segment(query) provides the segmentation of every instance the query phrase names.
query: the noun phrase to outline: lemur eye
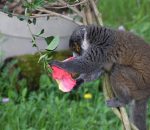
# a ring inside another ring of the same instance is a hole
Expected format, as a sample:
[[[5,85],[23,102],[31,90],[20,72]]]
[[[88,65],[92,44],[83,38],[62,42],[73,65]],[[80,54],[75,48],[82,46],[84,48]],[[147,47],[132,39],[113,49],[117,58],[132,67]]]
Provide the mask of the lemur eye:
[[[74,47],[76,51],[76,52],[80,53],[81,49],[78,43],[73,44],[76,45]]]

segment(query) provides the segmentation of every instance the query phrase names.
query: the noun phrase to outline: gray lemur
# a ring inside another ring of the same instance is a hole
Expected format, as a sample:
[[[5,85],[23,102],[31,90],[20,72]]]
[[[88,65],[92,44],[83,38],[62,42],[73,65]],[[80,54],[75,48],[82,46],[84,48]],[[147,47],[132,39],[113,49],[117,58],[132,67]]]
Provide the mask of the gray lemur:
[[[150,46],[141,38],[129,32],[117,30],[110,29],[103,27],[95,26],[91,25],[87,26],[82,25],[82,26],[77,27],[70,37],[69,47],[73,52],[76,55],[74,59],[65,62],[57,61],[52,61],[49,65],[55,65],[68,71],[78,73],[81,75],[77,79],[77,84],[79,85],[84,82],[86,82],[97,79],[104,73],[108,73],[109,75],[111,85],[114,92],[117,98],[107,101],[107,105],[111,107],[118,107],[123,106],[129,103],[134,100],[134,104],[132,114],[133,123],[141,130],[146,130],[146,112],[147,102],[150,95]]]

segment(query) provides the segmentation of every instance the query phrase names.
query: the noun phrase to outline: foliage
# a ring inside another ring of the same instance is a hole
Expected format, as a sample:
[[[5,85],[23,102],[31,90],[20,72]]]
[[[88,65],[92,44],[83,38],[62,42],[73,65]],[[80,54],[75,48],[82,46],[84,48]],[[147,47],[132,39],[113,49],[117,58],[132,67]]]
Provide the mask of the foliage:
[[[24,8],[28,9],[29,16],[34,10],[35,12],[35,9],[46,6],[47,5],[52,3],[59,2],[56,0],[27,0],[23,1],[20,1],[22,5],[22,8],[26,9]],[[2,6],[2,11],[8,14],[12,17],[12,14],[11,13],[13,12],[11,8],[12,8],[14,3],[17,2],[19,3],[19,1],[11,0],[5,1],[5,0],[1,2],[0,0],[0,2],[4,4],[3,8]],[[79,0],[65,0],[65,2],[67,2],[69,4],[73,4],[81,1]],[[10,5],[12,6],[9,6]]]
[[[16,80],[18,76],[18,70],[12,70],[12,75],[5,74],[10,70],[10,66],[15,65],[16,61],[9,64],[9,66],[5,67],[5,71],[1,72],[1,79],[0,77],[1,92],[5,90],[5,96],[4,93],[0,93],[0,129],[3,130],[50,130],[85,130],[83,129],[90,130],[114,130],[121,129],[121,123],[119,120],[110,110],[105,104],[104,99],[102,92],[99,92],[99,81],[89,83],[75,91],[66,94],[59,91],[55,82],[50,79],[47,74],[41,74],[39,82],[40,88],[38,91],[30,92],[30,94],[27,93],[25,80],[19,81]],[[14,82],[18,82],[22,90],[20,94],[16,91],[16,85],[14,85]],[[10,101],[7,103],[3,103],[1,99],[4,97],[9,97]],[[93,98],[89,99],[84,98],[85,93],[91,94]]]
[[[46,49],[46,50],[51,51],[56,49],[58,45],[60,40],[58,36],[56,36],[53,38],[49,37],[45,38],[46,42],[47,42],[48,46]],[[52,39],[52,40],[51,41],[51,39]]]
[[[98,7],[100,11],[102,14],[103,20],[106,26],[108,26],[116,28],[121,25],[122,25],[128,30],[130,30],[145,38],[146,40],[150,42],[150,36],[149,38],[150,30],[150,13],[149,15],[150,10],[149,6],[150,2],[149,0],[132,0],[128,1],[122,0],[101,0],[100,2],[99,0],[99,5]]]
[[[29,9],[32,10],[33,10],[39,7],[43,7],[44,5],[49,4],[53,2],[56,2],[58,0],[32,0],[32,2],[30,2],[24,1],[24,7]],[[65,0],[68,4],[72,4],[78,2],[80,2],[80,0]]]
[[[5,90],[5,95],[2,93],[0,94],[1,100],[4,96],[9,97],[10,101],[7,103],[0,103],[0,129],[3,130],[11,129],[14,130],[24,130],[22,129],[29,130],[50,130],[48,129],[57,130],[80,130],[85,129],[90,130],[92,129],[97,130],[99,129],[104,130],[110,130],[108,129],[116,130],[120,125],[120,121],[116,118],[111,119],[114,116],[105,105],[102,93],[100,91],[98,94],[99,88],[99,81],[87,84],[86,87],[81,87],[78,91],[74,91],[70,93],[63,93],[58,90],[56,83],[49,78],[47,74],[41,74],[39,82],[40,87],[39,91],[27,93],[25,81],[16,81],[18,74],[18,70],[14,70],[10,76],[6,74],[10,69],[9,67],[5,67],[5,71],[1,72],[1,76],[4,78],[0,78],[1,88],[1,92]],[[14,82],[18,82],[21,88],[23,88],[20,94],[16,91],[16,85],[14,85]],[[85,99],[83,95],[87,93],[92,93],[92,99]],[[109,125],[106,124],[109,122]],[[13,64],[15,63],[10,63]]]

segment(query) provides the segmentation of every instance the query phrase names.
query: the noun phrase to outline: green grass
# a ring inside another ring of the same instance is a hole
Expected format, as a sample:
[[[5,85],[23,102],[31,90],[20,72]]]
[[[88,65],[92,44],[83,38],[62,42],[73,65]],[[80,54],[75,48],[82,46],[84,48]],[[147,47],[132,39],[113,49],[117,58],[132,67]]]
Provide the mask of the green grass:
[[[3,103],[0,100],[0,130],[86,130],[115,130],[121,127],[120,121],[115,116],[105,104],[104,97],[99,87],[100,81],[94,81],[96,82],[86,84],[86,86],[80,88],[76,91],[72,91],[71,93],[64,93],[59,91],[56,83],[51,80],[46,74],[41,75],[39,83],[40,87],[39,91],[33,92],[28,93],[25,79],[18,80],[19,69],[11,70],[11,73],[8,74],[11,68],[11,66],[15,64],[15,61],[4,68],[4,70],[0,74],[0,79],[1,91],[0,95],[1,99],[4,97],[9,97],[10,101],[7,103]],[[83,95],[87,93],[92,93],[92,99],[85,99]],[[19,87],[20,91],[16,91],[16,83]]]
[[[44,95],[41,94],[32,96],[31,96],[29,100],[28,101],[24,101],[18,104],[17,104],[12,101],[6,104],[1,104],[0,107],[0,117],[1,115],[0,122],[0,129],[3,130],[86,130],[115,130],[119,128],[120,124],[120,123],[115,117],[113,113],[105,106],[104,101],[102,94],[99,94],[99,98],[98,96],[96,100],[88,100],[82,99],[79,101],[75,101],[73,100],[71,101],[64,97],[60,98],[59,98],[54,94],[50,93],[50,94],[46,99]]]
[[[149,5],[150,5],[150,1],[148,0],[100,0],[99,3],[98,7],[100,11],[102,14],[103,21],[105,25],[111,27],[116,28],[121,25],[123,25],[127,30],[131,30],[144,38],[148,41],[150,42],[150,36],[149,38],[150,30],[150,13],[149,15],[150,10]]]

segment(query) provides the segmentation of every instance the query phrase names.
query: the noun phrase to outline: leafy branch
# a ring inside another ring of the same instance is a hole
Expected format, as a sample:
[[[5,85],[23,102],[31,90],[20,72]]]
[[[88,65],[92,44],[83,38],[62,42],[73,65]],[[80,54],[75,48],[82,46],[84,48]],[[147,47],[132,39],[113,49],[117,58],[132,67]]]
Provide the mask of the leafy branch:
[[[45,17],[54,16],[63,18],[73,22],[79,25],[81,25],[84,18],[82,11],[84,9],[84,5],[89,2],[88,1],[88,0],[70,0],[66,2],[65,0],[56,0],[58,1],[50,0],[31,0],[29,1],[19,0],[18,3],[14,0],[14,2],[5,2],[5,3],[0,2],[0,11],[4,12],[8,14],[8,16],[13,17],[11,16],[16,16],[21,20],[25,20],[25,13],[24,13],[27,8],[28,10],[28,16],[31,18],[36,18],[34,19],[41,17]],[[71,16],[71,18],[69,14],[70,12]],[[11,6],[14,5],[15,3],[15,6]],[[60,10],[62,11],[57,11]],[[63,13],[64,12],[66,13]]]
[[[26,20],[25,18],[27,25],[28,29],[30,33],[32,40],[32,46],[35,47],[40,56],[39,61],[37,62],[41,62],[42,61],[44,65],[44,69],[48,71],[45,72],[51,72],[51,70],[46,66],[48,66],[48,62],[51,58],[50,56],[50,59],[48,55],[52,53],[51,52],[55,50],[57,47],[59,43],[59,37],[57,36],[52,36],[46,37],[40,36],[44,33],[44,29],[41,30],[40,33],[36,34],[36,35],[32,33],[32,31],[29,24],[29,20],[30,20],[27,11],[28,13],[28,9],[25,10],[25,14]],[[45,39],[45,41],[47,44],[48,45],[46,49],[45,47],[45,52],[42,53],[38,46],[36,42],[36,38],[39,37],[41,37]],[[33,18],[33,23],[36,23],[34,20]]]

